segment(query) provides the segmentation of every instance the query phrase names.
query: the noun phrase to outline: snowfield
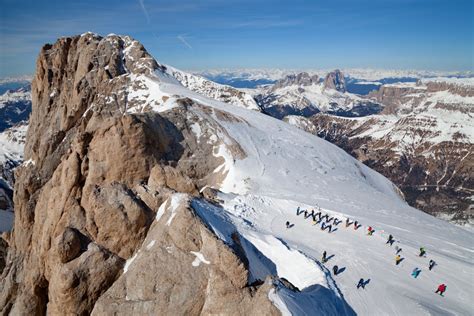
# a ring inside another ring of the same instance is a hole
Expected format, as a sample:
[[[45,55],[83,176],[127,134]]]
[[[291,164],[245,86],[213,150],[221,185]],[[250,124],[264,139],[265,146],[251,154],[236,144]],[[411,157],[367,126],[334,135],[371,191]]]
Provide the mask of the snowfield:
[[[192,200],[192,206],[205,223],[227,244],[233,244],[232,233],[238,233],[249,262],[250,281],[265,280],[266,275],[274,275],[287,280],[301,291],[292,291],[276,280],[277,289],[268,293],[269,299],[286,315],[355,315],[473,315],[474,311],[471,303],[474,298],[473,281],[474,238],[471,232],[426,214],[407,205],[391,182],[356,160],[334,145],[283,122],[257,112],[216,101],[190,91],[169,78],[169,74],[155,73],[151,89],[159,89],[159,95],[169,95],[172,99],[178,96],[187,97],[216,111],[225,111],[238,119],[225,119],[213,113],[213,117],[242,148],[247,155],[243,160],[232,159],[230,151],[216,147],[215,152],[226,157],[224,166],[227,176],[220,187],[219,206],[199,199]],[[309,210],[320,210],[343,221],[330,232],[323,231],[308,218],[296,214],[297,207]],[[395,246],[401,247],[403,260],[399,266],[395,265]],[[344,224],[346,218],[358,221],[362,226],[357,230]],[[440,283],[448,285],[444,298],[434,293]],[[196,265],[206,263],[206,253],[196,254]],[[416,266],[423,271],[416,280],[410,274]],[[366,280],[365,290],[355,288],[360,278]],[[393,246],[386,245],[386,239],[391,233],[396,241]],[[427,249],[427,257],[418,257],[419,246]],[[430,258],[439,264],[431,271],[427,271]],[[366,234],[368,225],[376,229],[373,237]],[[321,257],[325,249],[330,260],[322,264]],[[336,277],[332,272],[333,265],[337,265],[341,271]],[[286,220],[295,226],[286,229]],[[160,112],[170,108],[153,107]],[[158,220],[165,210],[160,208]],[[140,112],[129,108],[130,112]]]

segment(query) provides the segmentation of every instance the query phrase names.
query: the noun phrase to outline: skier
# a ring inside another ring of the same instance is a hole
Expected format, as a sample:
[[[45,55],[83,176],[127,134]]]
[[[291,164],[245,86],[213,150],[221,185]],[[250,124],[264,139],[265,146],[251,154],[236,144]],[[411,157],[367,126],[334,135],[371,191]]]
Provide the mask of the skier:
[[[365,283],[363,278],[361,278],[358,283],[357,286],[357,288],[358,290],[361,286],[364,290],[365,288]]]
[[[324,222],[322,222],[321,225],[321,230],[324,231],[326,227],[326,226]]]
[[[302,212],[302,211],[299,206],[297,208],[296,215],[299,216]]]
[[[348,227],[354,223],[349,221],[351,220],[348,218],[346,218],[345,225],[345,227]]]
[[[360,226],[358,223],[358,221],[355,221],[354,224],[354,230],[357,230]]]
[[[429,262],[429,270],[431,271],[435,265],[437,265],[435,261],[431,259]]]
[[[308,212],[306,209],[304,212],[304,217],[307,218],[308,216]]]
[[[419,256],[421,257],[425,256],[426,252],[424,248],[422,247],[420,247],[420,252]]]
[[[400,255],[398,255],[395,257],[396,265],[398,265],[402,260],[402,259]]]
[[[411,275],[416,279],[419,275],[421,272],[421,268],[420,270],[417,266],[413,271]]]
[[[326,219],[326,223],[330,223],[334,218],[335,217],[330,217],[332,218],[328,218]]]
[[[314,210],[312,210],[311,213],[307,212],[305,212],[305,219],[307,219],[309,217],[314,215]]]
[[[340,224],[340,223],[343,221],[336,218],[334,218],[334,223],[336,226]]]
[[[371,236],[372,236],[375,231],[370,225],[368,228],[368,235]]]
[[[286,222],[286,227],[287,229],[291,227],[291,225],[289,221]]]
[[[399,254],[402,250],[403,249],[397,246],[395,247],[396,253],[397,254]]]
[[[333,274],[336,275],[338,274],[338,267],[339,266],[335,265],[333,267]]]
[[[390,244],[390,246],[392,246],[395,240],[394,239],[392,235],[390,234],[386,243],[386,244]]]
[[[327,253],[328,252],[324,251],[322,257],[322,261],[323,263],[327,262]]]
[[[440,284],[435,292],[437,295],[438,291],[440,295],[443,296],[443,295],[446,290],[447,286],[444,284]]]

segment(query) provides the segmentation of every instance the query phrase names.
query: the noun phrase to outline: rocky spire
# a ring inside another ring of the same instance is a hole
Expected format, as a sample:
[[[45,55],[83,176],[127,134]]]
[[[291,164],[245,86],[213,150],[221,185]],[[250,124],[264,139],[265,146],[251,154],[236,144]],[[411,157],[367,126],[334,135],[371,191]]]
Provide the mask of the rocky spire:
[[[344,76],[342,72],[338,69],[335,70],[327,74],[324,81],[324,89],[333,89],[342,92],[346,92],[346,88]]]

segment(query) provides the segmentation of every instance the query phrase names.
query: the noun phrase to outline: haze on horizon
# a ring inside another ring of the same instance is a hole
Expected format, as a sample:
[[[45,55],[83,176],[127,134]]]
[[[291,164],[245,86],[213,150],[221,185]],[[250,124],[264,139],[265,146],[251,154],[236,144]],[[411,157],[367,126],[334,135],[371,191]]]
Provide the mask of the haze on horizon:
[[[130,35],[140,41],[159,61],[183,69],[201,70],[220,68],[279,68],[302,69],[354,68],[407,69],[466,71],[474,70],[473,53],[474,39],[473,2],[469,0],[403,0],[361,1],[345,0],[334,3],[326,1],[211,0],[197,1],[188,0],[180,1],[163,0],[95,1],[89,0],[78,3],[65,1],[1,0],[2,9],[0,15],[0,77],[24,75],[34,73],[36,57],[43,44],[55,42],[58,37],[79,34],[90,31],[103,35],[111,33]]]

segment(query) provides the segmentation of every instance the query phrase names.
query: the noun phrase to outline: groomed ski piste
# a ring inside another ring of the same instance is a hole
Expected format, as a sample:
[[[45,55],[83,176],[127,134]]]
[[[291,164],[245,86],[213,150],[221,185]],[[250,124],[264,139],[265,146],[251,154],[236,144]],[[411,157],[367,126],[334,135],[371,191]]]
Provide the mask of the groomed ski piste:
[[[215,113],[208,114],[224,128],[228,135],[215,135],[228,145],[229,137],[239,144],[246,154],[244,159],[235,159],[227,146],[215,146],[214,155],[222,156],[224,163],[215,172],[226,171],[226,177],[220,186],[219,203],[215,205],[197,198],[192,201],[192,207],[211,230],[227,244],[233,245],[232,233],[238,233],[249,262],[250,283],[258,279],[265,280],[268,274],[290,281],[299,291],[292,291],[278,282],[277,290],[268,292],[269,299],[286,315],[473,315],[473,251],[473,232],[435,218],[407,205],[391,182],[330,143],[290,125],[260,113],[213,100],[188,90],[178,83],[170,74],[156,70],[153,76],[138,75],[134,78],[142,88],[129,97],[149,104],[154,111],[163,112],[177,106],[177,99],[184,96],[212,109],[227,112],[238,120],[223,118]],[[343,221],[329,233],[312,224],[312,220],[296,213],[298,207],[310,211],[317,208]],[[403,260],[399,265],[395,265],[395,246],[401,247]],[[155,95],[161,99],[163,95],[169,96],[163,105],[157,106],[150,102]],[[344,224],[346,217],[363,225],[357,230]],[[442,296],[435,294],[438,284],[447,284],[447,292]],[[368,282],[363,290],[355,288],[361,277]],[[410,274],[416,266],[423,271],[415,280]],[[388,234],[393,234],[396,241],[393,246],[386,245]],[[438,262],[432,271],[427,271],[430,258]],[[326,251],[330,259],[325,263],[321,262],[322,251]],[[335,277],[332,272],[333,265],[337,265],[342,271]],[[427,250],[426,257],[418,257],[420,246]],[[371,236],[367,235],[367,226],[374,227],[375,233]],[[128,112],[137,113],[142,109],[130,108]],[[193,128],[199,139],[201,128]],[[206,254],[201,252],[201,261],[206,260]],[[201,111],[192,106],[189,111]],[[286,229],[287,221],[294,225]],[[198,274],[200,265],[196,263],[195,267]],[[205,119],[197,124],[206,124]]]

